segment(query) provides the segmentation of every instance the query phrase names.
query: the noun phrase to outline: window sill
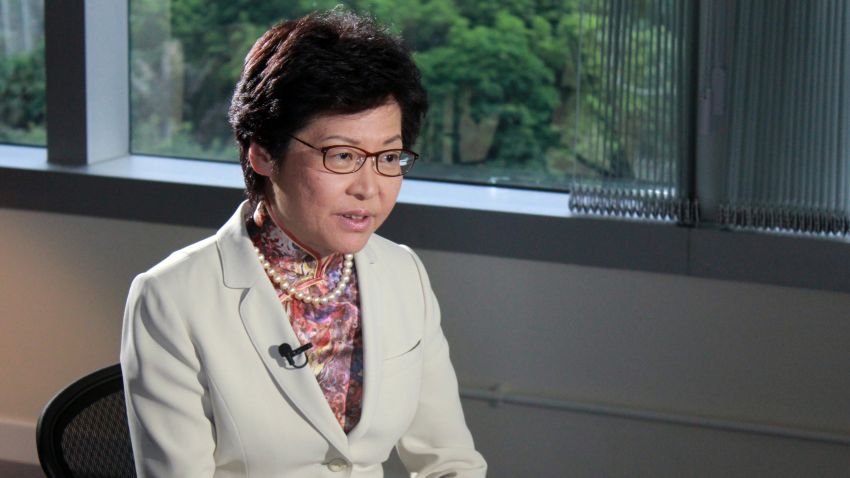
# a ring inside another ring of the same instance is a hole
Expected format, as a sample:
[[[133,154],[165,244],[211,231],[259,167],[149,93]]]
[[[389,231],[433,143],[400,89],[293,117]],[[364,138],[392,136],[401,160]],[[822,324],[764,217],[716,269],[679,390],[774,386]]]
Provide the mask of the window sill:
[[[689,228],[663,223],[572,216],[568,209],[568,194],[433,182],[406,179],[395,211],[378,232],[391,239],[418,248],[597,267],[613,268],[836,291],[850,292],[850,248],[845,241],[719,230],[711,227]],[[80,167],[47,164],[44,149],[0,145],[0,207],[216,228],[228,218],[237,203],[244,199],[240,167],[235,164],[164,158],[130,156]]]

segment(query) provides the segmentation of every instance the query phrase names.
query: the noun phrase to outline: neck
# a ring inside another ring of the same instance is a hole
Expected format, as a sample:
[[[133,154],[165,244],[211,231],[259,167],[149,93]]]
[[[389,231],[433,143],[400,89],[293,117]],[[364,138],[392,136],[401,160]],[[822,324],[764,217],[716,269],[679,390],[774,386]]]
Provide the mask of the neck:
[[[301,240],[289,229],[285,226],[279,215],[272,205],[267,203],[265,209],[269,217],[275,225],[277,227],[298,246],[321,262],[323,259],[334,254],[330,252],[324,254],[316,249],[311,247]]]

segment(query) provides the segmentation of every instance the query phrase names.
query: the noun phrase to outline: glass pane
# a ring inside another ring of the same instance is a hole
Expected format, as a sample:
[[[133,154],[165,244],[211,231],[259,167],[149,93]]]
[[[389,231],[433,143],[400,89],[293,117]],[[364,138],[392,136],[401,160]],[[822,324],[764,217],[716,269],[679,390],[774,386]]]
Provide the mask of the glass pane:
[[[850,103],[846,100],[850,83],[850,3],[845,0],[785,0],[778,9],[775,2],[764,0],[743,3],[734,10],[734,29],[729,35],[732,51],[726,109],[729,113],[724,126],[728,132],[721,195],[720,221],[723,225],[771,231],[789,231],[850,237]]]
[[[593,19],[582,19],[583,0],[496,2],[489,0],[359,0],[342,2],[355,11],[369,13],[393,27],[412,48],[430,98],[431,108],[417,145],[412,148],[422,154],[411,175],[421,178],[566,190],[574,175],[600,177],[611,174],[599,152],[587,152],[588,144],[580,138],[604,130],[606,117],[588,111],[603,112],[609,99],[599,85],[605,74],[600,43],[586,38],[598,34],[601,17],[615,15],[611,8],[592,7]],[[335,6],[340,0],[268,0],[260,3],[243,0],[131,0],[132,147],[134,152],[236,161],[237,152],[225,119],[228,103],[242,61],[253,40],[276,21]],[[656,29],[657,13],[648,11],[631,35],[650,38],[638,31]],[[607,143],[621,143],[636,132],[606,129]],[[656,57],[675,54],[676,50],[668,48],[647,51],[644,63],[661,61]],[[647,4],[652,2],[609,0],[613,3]],[[584,113],[577,115],[577,104],[586,105]],[[647,129],[645,134],[659,136],[655,130]],[[643,83],[630,88],[644,90]]]
[[[581,31],[582,55],[579,102],[575,105],[576,126],[572,133],[575,139],[575,183],[570,200],[572,210],[597,214],[673,220],[689,223],[695,219],[695,205],[690,199],[689,178],[692,155],[694,91],[693,45],[696,37],[696,7],[694,2],[678,0],[585,0]]]
[[[44,27],[43,28],[44,8],[43,0],[0,0],[0,63],[0,143],[7,143],[42,146],[46,145],[45,106]]]

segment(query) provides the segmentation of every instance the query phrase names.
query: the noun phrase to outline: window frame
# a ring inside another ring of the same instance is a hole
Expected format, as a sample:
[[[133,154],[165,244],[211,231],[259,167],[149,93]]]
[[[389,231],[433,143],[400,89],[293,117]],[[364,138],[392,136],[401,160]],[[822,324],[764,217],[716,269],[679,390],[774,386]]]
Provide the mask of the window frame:
[[[48,148],[0,146],[0,207],[170,224],[218,228],[244,197],[239,165],[173,158],[129,155],[129,110],[127,0],[45,0],[46,57],[48,93]],[[850,248],[847,240],[723,230],[707,221],[694,228],[656,221],[574,216],[568,210],[569,194],[406,179],[397,207],[378,233],[415,248],[594,267],[599,267],[844,292],[850,292]],[[712,153],[711,139],[699,126],[696,166],[710,181],[697,178],[700,197],[710,197],[712,163],[723,159]],[[700,53],[700,92],[705,91],[706,59]],[[700,21],[702,27],[709,2],[701,2]],[[107,26],[123,13],[123,27]],[[700,99],[695,110],[701,119],[705,103]],[[709,212],[713,205],[702,203]]]

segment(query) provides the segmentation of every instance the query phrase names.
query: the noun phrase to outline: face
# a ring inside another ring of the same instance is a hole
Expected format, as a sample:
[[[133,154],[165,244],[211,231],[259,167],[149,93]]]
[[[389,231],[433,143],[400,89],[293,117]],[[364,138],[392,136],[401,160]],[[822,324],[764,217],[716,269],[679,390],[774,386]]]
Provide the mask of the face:
[[[371,235],[385,220],[395,205],[402,181],[402,177],[388,177],[377,174],[373,158],[369,158],[359,171],[349,174],[337,174],[323,168],[322,153],[292,139],[276,174],[273,170],[270,156],[261,148],[253,144],[248,152],[251,164],[258,173],[269,178],[266,189],[267,206],[297,240],[323,257],[333,253],[355,253],[363,248]],[[401,130],[401,112],[397,103],[393,102],[373,109],[353,114],[330,115],[317,118],[294,135],[317,148],[341,144],[356,146],[368,151],[377,151],[402,147]]]

